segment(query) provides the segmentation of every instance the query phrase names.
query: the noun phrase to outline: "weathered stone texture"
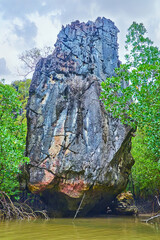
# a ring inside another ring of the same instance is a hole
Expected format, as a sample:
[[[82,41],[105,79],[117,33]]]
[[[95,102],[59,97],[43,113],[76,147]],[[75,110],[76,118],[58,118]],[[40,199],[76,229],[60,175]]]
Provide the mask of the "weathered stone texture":
[[[104,18],[99,18],[94,22],[81,23],[78,21],[74,22],[62,29],[59,34],[53,54],[44,59],[41,59],[37,65],[30,88],[30,95],[27,110],[28,127],[27,146],[27,154],[30,158],[30,172],[29,186],[31,190],[36,193],[40,192],[45,201],[49,204],[51,210],[56,205],[55,199],[65,199],[65,209],[69,209],[70,212],[75,211],[84,191],[88,194],[85,201],[84,206],[88,211],[98,204],[103,202],[107,205],[126,185],[128,177],[133,161],[130,151],[130,129],[106,113],[103,103],[99,99],[101,89],[100,83],[108,77],[114,75],[114,68],[118,66],[117,41],[117,35],[118,31],[113,22]]]

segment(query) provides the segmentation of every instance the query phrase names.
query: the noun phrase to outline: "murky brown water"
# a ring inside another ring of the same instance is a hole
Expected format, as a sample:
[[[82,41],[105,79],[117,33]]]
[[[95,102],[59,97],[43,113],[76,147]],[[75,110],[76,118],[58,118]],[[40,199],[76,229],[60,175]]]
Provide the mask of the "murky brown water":
[[[148,224],[142,222],[138,219],[132,218],[125,218],[114,217],[110,218],[102,218],[80,219],[76,219],[73,223],[72,219],[54,219],[46,221],[45,220],[27,221],[16,221],[0,222],[0,240],[48,240],[131,240],[135,239],[144,240],[160,240],[160,228],[156,227],[156,225]]]

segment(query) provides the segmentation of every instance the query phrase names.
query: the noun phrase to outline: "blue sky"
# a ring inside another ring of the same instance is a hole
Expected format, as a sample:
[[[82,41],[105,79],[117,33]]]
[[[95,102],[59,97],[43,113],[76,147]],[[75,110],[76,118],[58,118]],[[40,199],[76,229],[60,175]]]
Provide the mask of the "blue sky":
[[[105,17],[114,21],[116,26],[119,28],[120,32],[118,37],[119,41],[119,52],[120,60],[123,60],[125,36],[127,32],[127,29],[133,21],[139,22],[143,22],[148,31],[149,37],[154,41],[157,46],[160,46],[160,0],[0,0],[0,79],[5,78],[7,83],[21,78],[18,74],[18,70],[21,64],[18,58],[19,54],[34,47],[52,46],[53,47],[58,33],[62,26],[76,20],[84,21],[93,20],[93,21],[98,17]]]

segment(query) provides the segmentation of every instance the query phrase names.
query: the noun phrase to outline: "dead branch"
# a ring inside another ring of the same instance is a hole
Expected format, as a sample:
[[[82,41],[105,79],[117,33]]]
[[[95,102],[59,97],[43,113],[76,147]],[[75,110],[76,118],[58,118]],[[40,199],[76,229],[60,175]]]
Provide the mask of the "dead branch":
[[[160,202],[158,196],[156,194],[155,198],[157,199],[157,202],[160,208]]]
[[[147,223],[152,220],[156,218],[160,217],[160,214],[153,216],[145,220],[143,220]]]
[[[156,219],[154,218],[159,218],[160,216],[160,214],[157,214],[145,220],[142,221],[145,221],[147,223],[150,221]],[[155,196],[155,197],[157,200],[158,205],[160,208],[160,202],[158,196]]]

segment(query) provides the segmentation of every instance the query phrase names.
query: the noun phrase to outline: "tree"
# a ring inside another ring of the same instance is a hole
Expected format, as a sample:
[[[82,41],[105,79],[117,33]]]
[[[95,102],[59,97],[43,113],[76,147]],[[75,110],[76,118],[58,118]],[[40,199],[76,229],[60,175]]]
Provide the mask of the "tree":
[[[146,134],[144,130],[137,129],[136,137],[132,139],[132,154],[135,160],[135,164],[132,168],[132,174],[130,177],[128,186],[129,190],[131,190],[137,198],[141,197],[146,198],[155,194],[157,195],[159,194],[160,184],[160,167],[159,162],[155,161],[155,158],[151,151],[148,150],[146,143]]]
[[[26,107],[29,96],[29,88],[31,83],[31,79],[28,79],[24,80],[19,80],[12,82],[11,86],[12,85],[14,87],[18,94],[18,99],[21,103],[21,109],[19,117],[19,121],[23,122],[23,123],[25,127],[27,123],[26,114]]]
[[[23,102],[24,99],[29,97],[29,88],[31,83],[31,79],[27,79],[25,80],[17,80],[13,82],[12,82],[11,86],[12,85],[18,93],[19,94],[18,96],[19,100],[22,100]]]
[[[3,84],[4,83],[0,82],[0,138],[0,190],[5,192],[9,195],[15,195],[18,191],[19,182],[18,181],[17,176],[20,172],[20,166],[29,160],[25,156],[24,158],[25,143],[26,129],[26,125],[20,120],[19,113],[21,109],[21,103],[18,98],[16,90],[12,86]]]
[[[43,57],[45,58],[46,57],[53,52],[53,48],[48,46],[46,46],[42,48],[36,48],[36,47],[29,50],[24,51],[23,53],[19,55],[19,59],[20,59],[22,63],[21,70],[18,70],[19,75],[24,77],[25,78],[30,74],[34,72],[36,64],[37,64],[39,60]]]
[[[126,37],[126,44],[125,48],[129,53],[125,55],[126,63],[121,65],[119,68],[115,69],[115,76],[109,78],[104,82],[102,82],[102,89],[101,98],[107,110],[112,113],[114,117],[118,118],[123,122],[121,123],[127,124],[134,128],[138,126],[140,130],[145,131],[145,143],[144,143],[152,154],[155,161],[159,161],[160,153],[160,113],[159,109],[160,99],[160,52],[158,48],[154,46],[152,41],[147,37],[145,37],[146,33],[146,30],[142,23],[141,24],[133,23],[128,30],[128,33]]]

